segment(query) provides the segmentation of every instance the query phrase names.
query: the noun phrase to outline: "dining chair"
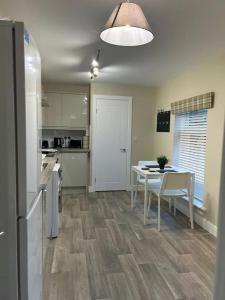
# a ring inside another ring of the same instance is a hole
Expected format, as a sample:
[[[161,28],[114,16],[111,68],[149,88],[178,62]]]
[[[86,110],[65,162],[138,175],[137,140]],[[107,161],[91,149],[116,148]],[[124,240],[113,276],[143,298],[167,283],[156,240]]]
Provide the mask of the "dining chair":
[[[139,175],[137,175],[137,179],[135,193],[135,201],[137,198],[138,189],[140,185],[144,186],[145,184],[145,180]],[[161,179],[159,178],[157,179],[149,179],[148,182],[148,187],[152,187],[156,185],[157,186],[161,183]],[[144,167],[148,165],[155,164],[155,162],[153,161],[138,161],[138,166],[140,166]]]
[[[187,197],[189,202],[189,212],[190,216],[191,228],[194,229],[193,212],[193,178],[191,173],[187,172],[180,172],[174,173],[170,172],[166,172],[163,176],[161,184],[160,184],[156,188],[155,185],[152,189],[151,185],[148,186],[149,192],[148,212],[149,212],[151,205],[152,194],[153,195],[157,196],[158,200],[158,229],[160,232],[160,209],[161,199],[169,200],[170,206],[171,211],[171,200],[175,201],[174,202],[174,215],[176,215],[176,200],[182,197]]]

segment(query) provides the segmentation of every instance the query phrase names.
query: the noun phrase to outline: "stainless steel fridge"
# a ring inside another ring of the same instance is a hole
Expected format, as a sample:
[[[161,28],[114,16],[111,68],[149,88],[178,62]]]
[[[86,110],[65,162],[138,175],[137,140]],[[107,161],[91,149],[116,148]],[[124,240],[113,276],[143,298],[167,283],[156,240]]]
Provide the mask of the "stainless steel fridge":
[[[0,150],[0,249],[0,300],[42,300],[42,196],[40,188],[41,158],[41,62],[38,50],[32,37],[22,22],[16,22],[0,20]]]

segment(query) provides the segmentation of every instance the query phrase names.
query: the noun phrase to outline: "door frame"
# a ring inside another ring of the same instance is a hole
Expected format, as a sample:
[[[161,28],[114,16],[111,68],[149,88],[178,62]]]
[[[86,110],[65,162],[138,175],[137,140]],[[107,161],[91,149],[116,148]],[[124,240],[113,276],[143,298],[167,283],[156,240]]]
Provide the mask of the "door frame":
[[[92,124],[91,133],[92,131],[91,137],[92,135],[91,142],[91,166],[92,164],[91,176],[92,180],[91,181],[91,186],[89,189],[90,192],[95,192],[96,190],[96,171],[97,167],[96,162],[96,147],[95,143],[96,139],[96,134],[97,112],[97,103],[98,99],[107,101],[112,100],[120,100],[127,101],[128,105],[128,132],[127,159],[127,190],[131,189],[130,188],[130,184],[131,154],[131,145],[132,123],[132,104],[133,100],[131,96],[124,96],[104,95],[93,95],[93,98],[91,110],[91,116]]]

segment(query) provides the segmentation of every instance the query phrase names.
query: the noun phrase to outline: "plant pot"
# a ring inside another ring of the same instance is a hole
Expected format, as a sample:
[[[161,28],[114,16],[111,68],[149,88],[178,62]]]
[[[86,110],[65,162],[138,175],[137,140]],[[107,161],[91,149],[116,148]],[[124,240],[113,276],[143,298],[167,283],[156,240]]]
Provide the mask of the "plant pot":
[[[159,164],[159,166],[160,170],[164,170],[165,164]]]

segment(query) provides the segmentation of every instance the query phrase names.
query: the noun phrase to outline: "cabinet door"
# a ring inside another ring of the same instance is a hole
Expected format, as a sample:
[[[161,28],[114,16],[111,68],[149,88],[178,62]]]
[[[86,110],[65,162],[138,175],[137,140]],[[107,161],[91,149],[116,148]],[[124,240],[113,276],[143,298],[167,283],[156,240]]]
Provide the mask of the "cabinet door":
[[[42,108],[42,127],[47,127],[48,125],[48,107],[44,106]]]
[[[63,181],[62,183],[63,187],[77,187],[86,186],[87,184],[87,154],[85,153],[62,153],[62,175]]]
[[[88,124],[88,115],[87,111],[88,103],[87,96],[83,94],[84,95],[68,94],[62,94],[62,126],[65,127],[86,127]]]
[[[60,127],[61,125],[62,109],[61,104],[62,106],[61,99],[61,94],[57,93],[48,93],[46,94],[48,107],[47,110],[47,126],[50,127]]]
[[[21,299],[27,299],[42,300],[42,281],[43,277],[42,268],[43,267],[42,262],[42,225],[42,192],[40,192],[38,196],[35,200],[31,210],[27,217],[19,219],[20,237],[20,260],[21,266],[20,273]]]

